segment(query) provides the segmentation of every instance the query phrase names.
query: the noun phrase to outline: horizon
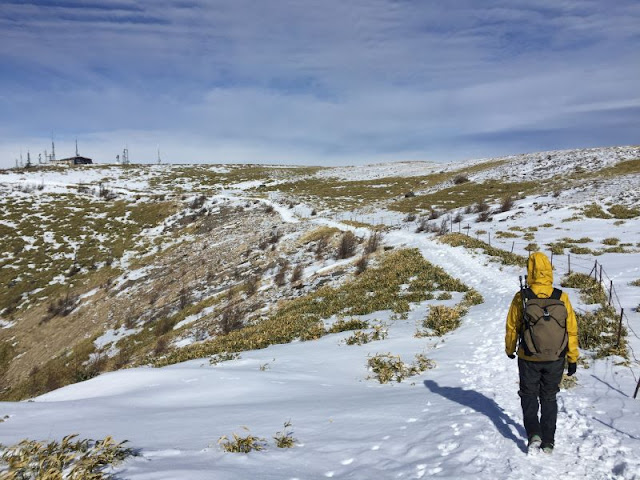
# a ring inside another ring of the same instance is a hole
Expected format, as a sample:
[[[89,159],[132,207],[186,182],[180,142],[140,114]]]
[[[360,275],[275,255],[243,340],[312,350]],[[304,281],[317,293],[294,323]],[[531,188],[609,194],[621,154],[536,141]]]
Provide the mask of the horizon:
[[[324,3],[321,7],[312,2],[192,1],[104,0],[88,4],[75,0],[4,0],[0,6],[0,168],[13,168],[16,159],[30,151],[35,160],[56,141],[57,158],[68,157],[78,139],[80,153],[102,162],[113,160],[128,144],[132,163],[155,163],[158,148],[164,163],[218,163],[338,166],[405,161],[447,162],[539,152],[637,144],[640,127],[640,90],[634,78],[638,78],[637,39],[640,34],[640,6],[630,0],[603,5],[598,2],[538,0],[524,4],[495,0],[478,5],[465,1],[447,5],[406,3],[384,0]]]

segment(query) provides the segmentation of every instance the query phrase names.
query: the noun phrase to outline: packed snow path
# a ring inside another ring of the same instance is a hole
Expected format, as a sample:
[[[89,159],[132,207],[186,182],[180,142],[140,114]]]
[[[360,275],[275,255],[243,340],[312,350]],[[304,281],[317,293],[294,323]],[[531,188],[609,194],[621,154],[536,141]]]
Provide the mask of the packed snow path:
[[[556,452],[551,456],[526,456],[517,385],[517,364],[504,355],[503,341],[506,312],[517,286],[518,269],[487,262],[485,257],[443,245],[416,234],[398,231],[385,235],[386,244],[419,248],[427,259],[482,293],[486,303],[471,308],[459,329],[441,339],[414,338],[416,326],[425,316],[428,301],[412,309],[407,320],[390,320],[390,311],[367,316],[390,322],[389,339],[360,346],[347,346],[340,342],[350,333],[329,335],[317,341],[278,345],[262,350],[243,353],[240,359],[210,367],[207,358],[160,369],[141,368],[111,373],[49,393],[31,402],[0,404],[0,414],[10,416],[0,427],[0,442],[10,444],[24,438],[55,439],[76,431],[81,437],[100,438],[107,435],[130,440],[132,447],[141,449],[141,456],[128,460],[119,471],[119,478],[140,480],[209,479],[433,478],[470,479],[640,479],[640,403],[626,396],[613,366],[606,360],[589,370],[578,369],[579,388],[561,393]],[[437,368],[398,384],[381,385],[367,378],[366,356],[384,352],[399,353],[406,362],[421,351],[437,362]],[[215,441],[222,435],[243,434],[242,425],[248,426],[253,434],[271,441],[266,451],[247,454],[224,453]],[[290,419],[299,445],[289,450],[277,450],[270,438]]]
[[[455,365],[460,374],[459,383],[462,388],[437,386],[430,379],[424,382],[432,391],[470,408],[460,410],[461,418],[451,423],[451,429],[459,433],[459,424],[486,424],[487,420],[476,417],[485,414],[492,423],[480,433],[464,436],[464,441],[452,441],[441,444],[438,448],[460,450],[460,455],[452,457],[442,469],[452,472],[467,471],[466,467],[475,466],[489,478],[543,478],[640,478],[640,459],[637,453],[640,446],[640,404],[606,382],[615,382],[610,363],[604,361],[594,373],[579,368],[578,379],[582,385],[593,384],[595,396],[583,397],[584,392],[581,388],[559,393],[559,414],[554,455],[541,458],[531,458],[524,455],[526,445],[518,394],[517,360],[510,360],[504,353],[504,325],[509,305],[518,287],[517,276],[522,273],[512,267],[500,267],[494,263],[486,263],[483,256],[473,256],[462,248],[454,249],[408,232],[393,232],[385,237],[387,243],[419,247],[425,258],[479,291],[485,299],[485,304],[475,308],[462,327],[469,334],[452,335],[446,347],[461,353]],[[594,401],[610,407],[612,401],[620,407],[620,418],[602,418],[606,411],[597,409]],[[634,428],[630,433],[613,425],[618,420]],[[443,438],[448,433],[443,421]],[[626,423],[622,415],[629,415]]]

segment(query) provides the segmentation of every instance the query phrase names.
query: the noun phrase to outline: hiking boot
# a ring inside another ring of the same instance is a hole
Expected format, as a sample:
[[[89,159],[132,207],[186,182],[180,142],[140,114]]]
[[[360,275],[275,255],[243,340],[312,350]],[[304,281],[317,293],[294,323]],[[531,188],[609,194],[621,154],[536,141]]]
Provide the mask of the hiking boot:
[[[541,444],[540,447],[543,452],[547,454],[551,454],[552,453],[554,448],[554,444],[549,442],[545,442]]]
[[[530,451],[534,449],[540,448],[541,444],[541,438],[539,435],[535,434],[529,438],[528,445],[528,450]]]

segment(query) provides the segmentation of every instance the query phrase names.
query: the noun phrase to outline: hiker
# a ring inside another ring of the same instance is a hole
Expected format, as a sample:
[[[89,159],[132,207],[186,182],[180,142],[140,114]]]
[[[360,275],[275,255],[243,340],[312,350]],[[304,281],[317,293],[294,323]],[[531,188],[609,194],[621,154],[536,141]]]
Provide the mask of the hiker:
[[[576,374],[576,364],[579,355],[576,318],[567,294],[553,287],[553,275],[551,263],[543,252],[535,252],[528,259],[526,283],[514,297],[507,316],[506,325],[505,350],[508,358],[515,359],[516,344],[518,345],[519,391],[529,451],[539,448],[547,454],[553,451],[558,406],[556,398],[563,375],[565,356],[568,363],[568,376]],[[541,415],[537,417],[540,405]]]

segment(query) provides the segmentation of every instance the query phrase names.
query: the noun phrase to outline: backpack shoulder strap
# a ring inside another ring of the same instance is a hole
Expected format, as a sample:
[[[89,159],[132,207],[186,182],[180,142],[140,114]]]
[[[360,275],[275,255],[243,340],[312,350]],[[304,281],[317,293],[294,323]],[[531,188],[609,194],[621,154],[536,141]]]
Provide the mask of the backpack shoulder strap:
[[[527,300],[535,299],[538,298],[531,288],[527,288],[522,290],[524,297]]]
[[[562,290],[555,288],[554,288],[552,293],[549,298],[555,300],[560,300],[562,294]]]

